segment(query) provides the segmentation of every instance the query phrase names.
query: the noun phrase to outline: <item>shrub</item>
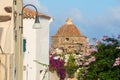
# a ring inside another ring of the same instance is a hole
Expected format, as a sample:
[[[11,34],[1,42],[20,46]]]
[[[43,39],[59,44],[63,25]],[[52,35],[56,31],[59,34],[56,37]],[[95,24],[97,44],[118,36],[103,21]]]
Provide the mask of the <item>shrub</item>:
[[[73,78],[74,76],[75,71],[76,73],[77,67],[77,66],[75,62],[75,59],[72,53],[69,55],[69,58],[67,62],[66,68],[66,72],[67,72],[69,78]]]
[[[65,64],[64,60],[60,59],[61,58],[55,59],[54,56],[51,56],[50,59],[50,64],[49,68],[51,72],[56,71],[61,80],[65,80],[64,79],[66,76],[66,71],[64,65]]]
[[[104,41],[102,41],[96,46],[98,51],[94,54],[91,55],[94,56],[95,56],[96,60],[90,64],[87,70],[88,72],[85,78],[83,79],[86,80],[91,80],[95,79],[93,80],[99,80],[97,79],[102,80],[119,80],[120,78],[120,59],[119,61],[120,54],[120,50],[119,48],[120,44],[119,39],[112,38],[107,36],[105,36],[101,39]],[[117,60],[117,64],[116,66],[116,62]]]

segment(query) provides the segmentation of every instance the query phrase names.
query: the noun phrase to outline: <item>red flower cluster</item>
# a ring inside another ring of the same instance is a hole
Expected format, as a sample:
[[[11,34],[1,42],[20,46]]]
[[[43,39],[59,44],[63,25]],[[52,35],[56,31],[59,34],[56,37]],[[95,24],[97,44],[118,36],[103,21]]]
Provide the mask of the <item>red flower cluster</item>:
[[[63,80],[64,80],[65,76],[66,78],[66,73],[64,65],[65,64],[64,60],[60,59],[61,58],[55,59],[52,55],[50,58],[50,67],[49,67],[51,71],[54,71],[54,69],[57,73],[59,77],[60,75],[60,79]]]

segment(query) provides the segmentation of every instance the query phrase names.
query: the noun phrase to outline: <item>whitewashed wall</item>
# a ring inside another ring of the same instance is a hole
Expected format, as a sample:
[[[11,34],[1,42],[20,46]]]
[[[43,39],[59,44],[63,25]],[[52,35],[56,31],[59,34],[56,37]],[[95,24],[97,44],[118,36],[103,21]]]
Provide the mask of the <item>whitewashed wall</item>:
[[[24,65],[26,66],[26,70],[24,72],[24,80],[43,80],[41,79],[43,75],[41,73],[40,75],[40,70],[44,70],[43,71],[47,68],[33,61],[34,60],[36,60],[40,62],[45,64],[49,64],[49,26],[52,20],[44,19],[45,18],[40,18],[40,26],[43,28],[39,29],[34,29],[32,28],[34,21],[34,19],[24,19],[23,22],[24,29],[23,27],[24,33],[23,32],[24,38],[26,38],[27,43],[26,44],[26,52],[24,54]],[[48,80],[48,75],[47,73],[45,80]]]

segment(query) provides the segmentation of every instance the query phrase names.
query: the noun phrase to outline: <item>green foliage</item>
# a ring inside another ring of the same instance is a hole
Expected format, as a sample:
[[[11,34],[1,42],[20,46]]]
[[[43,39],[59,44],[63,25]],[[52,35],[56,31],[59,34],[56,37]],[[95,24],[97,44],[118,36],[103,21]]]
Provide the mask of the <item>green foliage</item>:
[[[84,80],[85,76],[87,72],[87,68],[89,67],[83,67],[78,69],[77,78],[79,80]]]
[[[96,80],[100,79],[98,80],[120,80],[120,66],[113,66],[114,63],[116,58],[120,56],[120,50],[115,47],[118,47],[119,45],[119,41],[117,39],[111,38],[106,39],[103,43],[102,41],[98,46],[96,46],[98,50],[99,51],[92,55],[96,57],[96,61],[90,64],[88,70],[87,77],[86,75],[85,80],[94,80],[92,79]],[[109,44],[109,42],[112,42],[112,44]]]
[[[75,59],[72,53],[71,55],[70,53],[69,58],[67,62],[66,71],[68,75],[68,77],[72,78],[73,76],[74,78],[74,73],[76,72],[77,68],[77,66],[75,62]]]

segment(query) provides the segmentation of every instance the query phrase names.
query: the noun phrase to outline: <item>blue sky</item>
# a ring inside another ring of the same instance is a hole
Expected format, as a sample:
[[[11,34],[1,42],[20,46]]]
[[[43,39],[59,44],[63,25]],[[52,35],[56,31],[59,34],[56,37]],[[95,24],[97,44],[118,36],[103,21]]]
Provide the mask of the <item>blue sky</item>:
[[[70,17],[71,18],[73,19],[73,23],[79,28],[83,35],[87,35],[86,36],[91,39],[93,38],[97,38],[100,39],[103,35],[114,36],[118,36],[116,35],[120,34],[120,0],[24,0],[24,4],[25,4],[31,3],[37,6],[39,10],[40,11],[54,18],[54,21],[51,23],[50,28],[50,36],[54,35],[59,28],[59,27],[65,23],[66,18]]]

